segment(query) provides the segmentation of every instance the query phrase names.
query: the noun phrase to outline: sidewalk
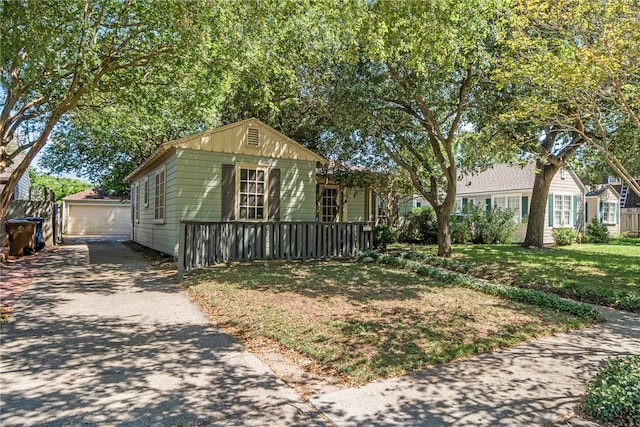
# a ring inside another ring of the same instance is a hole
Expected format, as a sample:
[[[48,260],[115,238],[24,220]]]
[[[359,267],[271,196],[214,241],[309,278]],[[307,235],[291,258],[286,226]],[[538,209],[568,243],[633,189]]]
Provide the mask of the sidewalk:
[[[170,426],[175,425],[327,425],[326,420],[305,403],[261,362],[227,335],[215,330],[168,275],[164,276],[119,242],[96,242],[62,247],[45,255],[47,263],[36,273],[30,286],[14,307],[12,318],[2,328],[0,367],[0,426],[46,425],[53,426],[86,425]]]
[[[323,389],[305,402],[264,364],[227,335],[216,330],[179,289],[173,273],[155,269],[119,242],[96,239],[86,244],[75,243],[44,254],[46,261],[34,275],[31,285],[17,303],[10,322],[2,327],[2,344],[0,358],[0,425],[116,425],[139,426],[193,425],[346,426],[367,425],[386,426],[499,425],[512,426],[548,424],[589,426],[594,424],[572,416],[587,383],[607,357],[640,352],[640,315],[602,309],[609,322],[586,329],[559,335],[421,371],[413,375],[372,383],[360,388]]]

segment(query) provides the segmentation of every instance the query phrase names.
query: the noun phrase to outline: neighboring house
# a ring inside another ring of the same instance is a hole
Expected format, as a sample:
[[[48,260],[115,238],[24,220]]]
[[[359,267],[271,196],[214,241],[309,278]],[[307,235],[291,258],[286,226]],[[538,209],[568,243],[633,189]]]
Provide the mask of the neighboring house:
[[[130,202],[119,197],[114,197],[107,195],[100,189],[90,189],[63,197],[63,233],[70,235],[129,235],[131,231],[131,209]]]
[[[19,180],[12,195],[11,200],[30,200],[30,195],[31,183],[28,172],[25,172]],[[14,159],[12,164],[4,169],[0,174],[0,192],[3,190],[11,174],[20,163],[24,157],[20,155]]]
[[[535,178],[535,165],[529,164],[523,167],[515,165],[500,164],[478,173],[463,176],[458,182],[455,212],[460,212],[467,203],[480,204],[489,208],[496,207],[514,209],[519,224],[515,234],[516,241],[520,242],[524,241],[531,197]],[[572,227],[579,231],[584,231],[584,196],[586,189],[575,173],[563,167],[554,177],[550,186],[545,217],[544,244],[553,244],[551,230],[556,227]]]
[[[417,194],[412,194],[412,195],[405,197],[400,200],[399,207],[399,211],[400,215],[406,215],[411,212],[415,208],[419,208],[425,206],[430,206],[429,202],[421,195]]]
[[[165,143],[161,146],[139,167],[125,179],[130,182],[133,213],[132,239],[140,244],[168,254],[177,255],[180,220],[209,221],[316,221],[317,210],[317,185],[316,168],[326,163],[325,159],[258,120],[252,118]]]
[[[585,223],[588,224],[594,219],[606,225],[611,234],[620,232],[620,194],[615,190],[611,184],[605,184],[599,188],[586,193],[585,198]]]
[[[618,182],[613,185],[613,187],[620,195],[620,232],[629,234],[635,236],[640,237],[640,197],[633,191],[629,187],[626,183],[622,182],[618,179],[614,180]],[[636,178],[636,182],[640,182],[640,178]]]

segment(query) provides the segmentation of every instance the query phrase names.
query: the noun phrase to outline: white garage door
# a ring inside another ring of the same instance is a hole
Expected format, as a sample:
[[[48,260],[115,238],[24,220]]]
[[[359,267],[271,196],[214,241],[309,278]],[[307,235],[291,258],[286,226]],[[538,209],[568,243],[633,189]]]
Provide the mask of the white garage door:
[[[99,205],[77,205],[69,204],[68,209],[67,235],[124,235],[130,233],[131,211],[128,205],[105,206]]]

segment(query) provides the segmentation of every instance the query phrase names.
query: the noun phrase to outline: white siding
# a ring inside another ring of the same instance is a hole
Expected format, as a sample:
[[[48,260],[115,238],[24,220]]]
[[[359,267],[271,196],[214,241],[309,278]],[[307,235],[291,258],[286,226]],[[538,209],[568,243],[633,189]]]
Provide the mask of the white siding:
[[[583,189],[576,181],[577,177],[567,170],[564,175],[559,171],[554,177],[550,186],[549,195],[555,195],[562,194],[571,196],[573,210],[574,195],[577,199],[577,205],[575,209],[577,213],[576,217],[577,221],[572,226],[582,233],[584,230],[584,196]],[[547,198],[547,206],[545,210],[545,221],[544,244],[553,244],[554,242],[551,232],[554,227],[559,225],[549,226],[549,209],[548,202],[549,198]]]

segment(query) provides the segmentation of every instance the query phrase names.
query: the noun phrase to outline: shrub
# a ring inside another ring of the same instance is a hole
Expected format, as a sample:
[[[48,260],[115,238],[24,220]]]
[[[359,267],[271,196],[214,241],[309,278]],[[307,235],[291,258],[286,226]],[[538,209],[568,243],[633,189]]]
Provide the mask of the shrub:
[[[513,243],[514,239],[514,234],[517,227],[517,223],[515,217],[515,211],[508,209],[493,208],[487,212],[485,205],[477,205],[467,204],[463,210],[463,216],[466,216],[466,220],[472,233],[472,242],[482,244]]]
[[[386,249],[387,245],[395,241],[395,234],[392,228],[388,225],[379,225],[374,227],[373,231],[374,233],[374,244],[375,248],[380,249]]]
[[[438,228],[436,215],[434,209],[429,205],[424,207],[414,208],[409,214],[405,216],[400,228],[398,236],[398,241],[408,243],[413,243],[432,244],[437,243]]]
[[[451,217],[450,228],[450,232],[452,243],[464,243],[472,240],[472,231],[470,222],[468,221],[468,217],[464,215],[455,215]]]
[[[598,218],[593,218],[590,224],[586,225],[585,241],[589,243],[610,243],[611,237],[607,226],[596,219]]]
[[[599,420],[621,426],[640,425],[640,355],[636,354],[620,358],[610,358],[594,379],[587,384],[586,393],[581,404],[582,410]]]
[[[571,244],[576,241],[577,233],[573,228],[567,227],[562,227],[558,228],[552,228],[552,236],[556,245],[561,246],[567,246]]]

